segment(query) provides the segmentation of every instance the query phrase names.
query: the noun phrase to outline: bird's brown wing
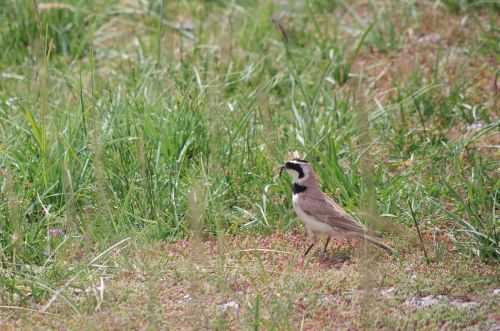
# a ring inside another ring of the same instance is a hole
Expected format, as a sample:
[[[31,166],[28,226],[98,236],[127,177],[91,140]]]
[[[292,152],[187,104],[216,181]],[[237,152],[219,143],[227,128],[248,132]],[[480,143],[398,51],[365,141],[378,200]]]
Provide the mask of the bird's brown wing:
[[[347,232],[363,233],[365,230],[362,225],[349,215],[337,204],[331,199],[325,196],[308,196],[306,195],[298,201],[300,208],[306,213],[331,226]]]

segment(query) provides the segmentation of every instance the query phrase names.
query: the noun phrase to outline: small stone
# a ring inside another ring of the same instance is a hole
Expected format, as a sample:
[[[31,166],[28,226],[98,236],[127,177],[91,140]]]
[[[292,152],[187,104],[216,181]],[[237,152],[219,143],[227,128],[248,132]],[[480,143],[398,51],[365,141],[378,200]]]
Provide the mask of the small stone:
[[[483,128],[484,126],[484,124],[480,122],[476,122],[466,126],[466,130],[469,132],[474,132],[479,130]]]
[[[421,43],[437,43],[441,40],[441,36],[439,34],[435,33],[431,33],[423,36],[418,39],[418,42]]]
[[[471,309],[476,307],[480,304],[478,302],[470,301],[466,302],[461,300],[454,300],[449,303],[451,304],[458,308],[467,309]]]
[[[333,295],[325,295],[321,297],[320,296],[319,300],[318,300],[320,304],[325,305],[332,304],[336,302],[336,297]]]
[[[394,287],[390,287],[388,288],[382,289],[381,292],[382,296],[386,297],[390,297],[394,295],[394,293],[396,290],[396,288]]]
[[[181,303],[187,303],[191,301],[192,301],[192,297],[188,294],[184,294],[186,295],[183,295],[182,299],[178,301]]]
[[[217,306],[220,311],[225,312],[230,309],[234,309],[236,313],[239,313],[240,306],[239,305],[237,302],[231,300],[231,301],[225,303]]]
[[[416,297],[411,298],[406,301],[406,304],[417,308],[423,308],[434,305],[438,303],[439,303],[439,298],[435,296],[431,295],[428,296],[420,298]]]

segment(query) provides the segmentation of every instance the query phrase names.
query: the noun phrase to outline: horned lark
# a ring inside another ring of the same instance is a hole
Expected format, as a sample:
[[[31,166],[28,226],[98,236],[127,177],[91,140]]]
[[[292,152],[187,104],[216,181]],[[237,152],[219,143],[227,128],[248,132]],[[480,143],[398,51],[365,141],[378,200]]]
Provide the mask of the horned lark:
[[[312,242],[305,252],[304,257],[306,256],[317,241],[317,235],[322,234],[327,234],[327,239],[324,248],[325,252],[331,238],[339,239],[362,238],[392,254],[392,249],[376,239],[374,232],[367,232],[365,228],[352,217],[348,214],[336,203],[321,191],[315,173],[309,163],[301,159],[295,158],[288,161],[281,168],[280,175],[285,169],[293,179],[293,206],[297,215],[304,223],[307,235],[312,239]]]

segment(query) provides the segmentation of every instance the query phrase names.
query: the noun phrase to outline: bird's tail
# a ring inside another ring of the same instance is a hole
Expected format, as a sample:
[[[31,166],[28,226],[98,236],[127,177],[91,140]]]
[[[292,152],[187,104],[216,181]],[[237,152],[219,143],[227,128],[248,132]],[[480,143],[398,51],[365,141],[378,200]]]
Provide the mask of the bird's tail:
[[[390,247],[386,245],[379,240],[369,235],[366,234],[361,237],[364,239],[378,247],[385,250],[388,254],[392,255],[394,252],[394,250]]]

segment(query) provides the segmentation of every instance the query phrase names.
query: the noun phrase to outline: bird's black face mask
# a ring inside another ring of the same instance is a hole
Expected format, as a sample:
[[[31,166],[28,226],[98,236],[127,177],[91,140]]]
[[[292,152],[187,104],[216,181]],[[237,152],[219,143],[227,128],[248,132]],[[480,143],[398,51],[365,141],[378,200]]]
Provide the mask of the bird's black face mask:
[[[284,169],[288,169],[296,171],[298,174],[298,178],[304,178],[305,176],[304,172],[301,165],[298,164],[293,162],[286,162],[284,167],[281,168],[280,175]]]

